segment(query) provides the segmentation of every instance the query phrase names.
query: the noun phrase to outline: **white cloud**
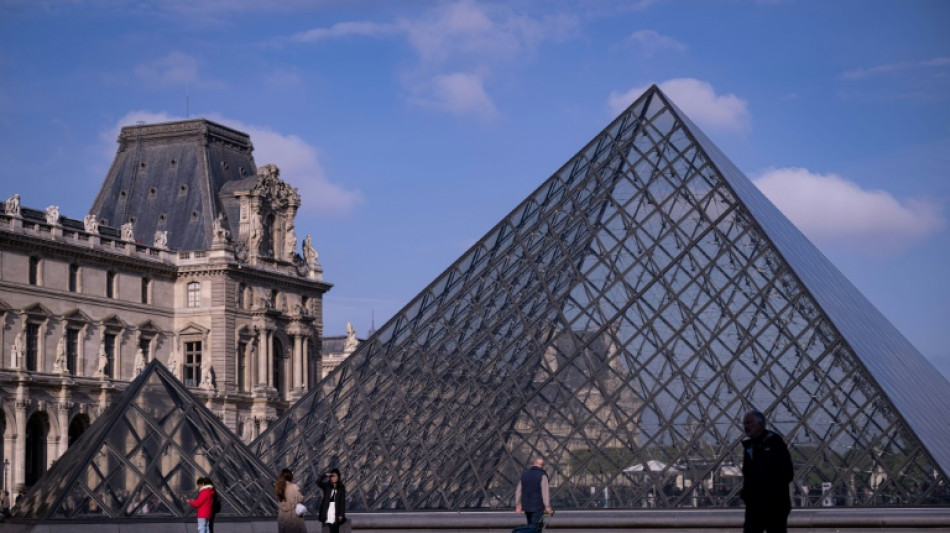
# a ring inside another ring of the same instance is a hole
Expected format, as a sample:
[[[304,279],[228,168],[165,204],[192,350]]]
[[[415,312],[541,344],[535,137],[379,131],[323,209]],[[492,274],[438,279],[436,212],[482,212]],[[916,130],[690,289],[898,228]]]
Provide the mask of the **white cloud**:
[[[923,200],[899,200],[882,190],[865,190],[855,183],[835,174],[817,174],[802,168],[772,168],[753,181],[755,185],[805,234],[816,243],[843,248],[852,252],[869,255],[896,255],[943,228],[946,223],[937,205]]]
[[[178,51],[172,51],[165,56],[135,67],[134,72],[136,77],[148,87],[161,87],[179,85],[190,85],[210,87],[221,84],[200,77],[198,60],[191,55]]]
[[[914,70],[941,68],[950,66],[950,57],[938,57],[925,60],[912,62],[908,61],[902,62],[879,65],[873,67],[856,69],[845,72],[841,74],[841,78],[854,80],[865,78],[877,75],[890,74]]]
[[[361,21],[354,22],[343,22],[335,24],[328,28],[316,28],[303,32],[298,33],[292,36],[291,40],[298,42],[312,42],[353,36],[366,37],[383,37],[398,34],[401,30],[396,24],[382,24],[373,22]]]
[[[480,75],[472,73],[461,73],[456,73],[436,75],[429,81],[416,87],[413,102],[424,107],[428,107],[443,110],[458,115],[469,115],[482,119],[491,119],[497,114],[496,108],[484,88],[484,81]]]
[[[625,41],[626,44],[635,46],[640,54],[644,56],[649,57],[660,51],[667,50],[671,50],[677,52],[685,52],[688,48],[686,45],[672,38],[663,35],[653,30],[639,30],[632,33]]]
[[[707,82],[691,78],[676,78],[658,84],[659,88],[693,121],[705,130],[727,132],[746,132],[750,128],[751,118],[746,101],[733,94],[717,94],[712,85]],[[622,111],[647,90],[649,86],[633,87],[624,93],[612,91],[608,100],[608,105],[614,114],[618,114]]]
[[[578,25],[577,19],[569,15],[554,14],[535,17],[518,13],[504,4],[481,4],[468,0],[440,3],[415,18],[403,18],[387,23],[364,21],[341,22],[329,27],[312,29],[295,35],[292,39],[302,43],[356,36],[375,38],[404,38],[415,53],[417,63],[403,70],[400,76],[413,102],[459,115],[472,115],[489,111],[493,116],[497,111],[485,83],[497,69],[511,65],[531,54],[546,40],[560,40],[572,34]]]
[[[299,190],[302,197],[301,214],[340,216],[348,215],[363,199],[361,191],[348,189],[329,180],[319,160],[317,149],[296,135],[279,133],[266,126],[250,125],[211,113],[205,118],[249,134],[254,147],[254,159],[258,166],[273,162],[279,167],[282,179]],[[115,157],[116,143],[121,127],[143,123],[155,123],[181,120],[185,118],[162,113],[143,111],[134,111],[125,115],[107,131],[99,135],[104,145],[108,146],[107,155],[109,162]]]

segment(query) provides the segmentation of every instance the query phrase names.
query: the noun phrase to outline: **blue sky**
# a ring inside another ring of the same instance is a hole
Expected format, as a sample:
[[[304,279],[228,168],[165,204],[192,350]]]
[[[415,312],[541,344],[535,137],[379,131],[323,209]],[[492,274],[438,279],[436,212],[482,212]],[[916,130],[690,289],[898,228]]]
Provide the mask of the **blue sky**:
[[[343,334],[349,320],[361,335],[388,319],[568,159],[652,82],[658,84],[946,376],[950,376],[950,36],[950,1],[809,1],[785,0],[450,2],[194,0],[142,1],[82,0],[0,0],[0,197],[20,193],[25,206],[59,205],[63,215],[80,219],[89,209],[114,155],[119,127],[137,122],[205,117],[252,134],[258,166],[273,161],[305,200],[296,225],[300,236],[311,232],[332,289],[325,300],[326,334]]]

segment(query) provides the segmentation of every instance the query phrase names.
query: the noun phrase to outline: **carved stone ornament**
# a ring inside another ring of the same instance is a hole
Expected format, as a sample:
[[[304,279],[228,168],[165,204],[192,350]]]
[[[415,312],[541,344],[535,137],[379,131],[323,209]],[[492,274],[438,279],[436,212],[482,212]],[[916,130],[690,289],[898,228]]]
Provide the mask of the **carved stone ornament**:
[[[47,207],[45,212],[45,216],[47,224],[54,225],[58,225],[60,216],[59,207],[55,205],[50,205],[52,206]]]
[[[134,223],[131,221],[124,223],[121,227],[121,236],[123,241],[130,242],[135,242],[134,229]]]
[[[291,205],[297,206],[300,205],[300,196],[297,190],[286,183],[279,178],[279,170],[277,166],[273,164],[267,164],[258,168],[258,181],[254,187],[253,191],[265,198],[269,198],[274,205],[278,205],[284,207]]]
[[[84,229],[87,233],[94,234],[99,234],[99,224],[96,215],[92,214],[87,214],[84,219]]]
[[[15,194],[10,196],[5,203],[5,214],[13,216],[21,216],[20,201],[20,194]]]
[[[168,232],[166,231],[160,230],[155,232],[154,239],[154,247],[162,249],[167,249],[168,237]]]

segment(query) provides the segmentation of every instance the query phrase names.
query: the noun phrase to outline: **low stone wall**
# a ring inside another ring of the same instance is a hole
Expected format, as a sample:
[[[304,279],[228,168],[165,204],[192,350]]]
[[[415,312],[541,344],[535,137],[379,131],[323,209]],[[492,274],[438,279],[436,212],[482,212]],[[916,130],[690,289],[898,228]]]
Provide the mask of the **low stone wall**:
[[[698,509],[694,510],[635,510],[561,511],[549,520],[547,531],[554,533],[614,533],[634,531],[638,533],[741,533],[743,516],[742,509]],[[950,508],[882,509],[838,509],[794,509],[789,520],[789,531],[820,533],[855,533],[868,531],[897,533],[950,532]],[[507,512],[394,512],[390,513],[351,513],[350,531],[360,533],[389,533],[408,532],[431,533],[507,533],[524,523],[523,515]],[[0,523],[2,533],[194,533],[195,520],[151,521],[144,518],[93,523],[88,522],[31,524]],[[216,533],[276,533],[276,520],[230,520],[222,516],[216,522]],[[321,533],[320,525],[314,520],[307,522],[308,532]]]

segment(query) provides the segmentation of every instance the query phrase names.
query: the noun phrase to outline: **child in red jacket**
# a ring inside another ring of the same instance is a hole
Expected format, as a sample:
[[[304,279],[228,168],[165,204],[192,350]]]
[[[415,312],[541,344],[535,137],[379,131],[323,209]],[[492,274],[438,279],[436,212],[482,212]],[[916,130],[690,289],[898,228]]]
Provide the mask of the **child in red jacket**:
[[[199,477],[196,482],[199,490],[197,496],[194,500],[188,500],[189,504],[197,509],[196,513],[198,526],[197,533],[210,533],[210,524],[213,517],[214,488],[210,480],[205,477]]]

